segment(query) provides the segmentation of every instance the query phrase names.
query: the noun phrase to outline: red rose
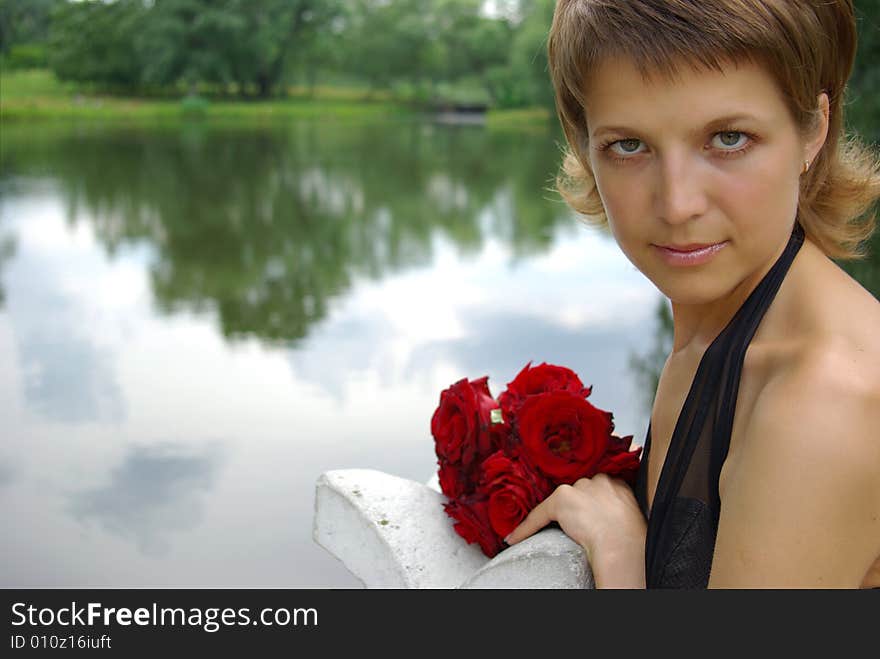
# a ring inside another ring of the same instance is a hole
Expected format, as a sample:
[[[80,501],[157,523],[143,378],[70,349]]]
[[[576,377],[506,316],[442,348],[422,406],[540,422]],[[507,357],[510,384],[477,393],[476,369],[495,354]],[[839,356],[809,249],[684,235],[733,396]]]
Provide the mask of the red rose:
[[[488,502],[484,500],[457,500],[444,503],[444,509],[449,516],[456,521],[454,525],[454,530],[469,543],[478,542],[484,554],[491,558],[498,554],[504,546],[501,539],[493,530],[490,524],[488,514]]]
[[[628,451],[632,440],[632,436],[621,438],[612,435],[608,450],[596,468],[596,473],[603,473],[620,478],[634,486],[636,481],[642,447],[638,447],[632,451]]]
[[[525,463],[509,458],[501,450],[484,459],[481,468],[480,490],[488,494],[488,517],[493,530],[502,538],[507,536],[528,514],[533,508],[551,492],[552,487],[546,479],[532,471]]]
[[[563,483],[572,483],[579,478],[592,476],[596,473],[595,468],[606,453],[613,428],[611,413],[598,409],[578,394],[567,391],[554,391],[548,393],[530,396],[523,403],[518,416],[518,430],[522,445],[523,456],[538,470],[555,481],[556,485]]]
[[[609,439],[608,453],[615,453],[629,451],[633,437],[632,435],[621,437],[612,434]]]
[[[585,398],[591,394],[591,387],[585,387],[579,377],[569,368],[543,363],[532,368],[530,361],[507,386],[506,390],[499,396],[499,402],[506,418],[515,416],[527,396],[556,391],[567,391]]]
[[[470,478],[470,470],[464,471],[456,465],[441,459],[439,461],[438,478],[440,487],[443,494],[452,499],[458,498],[467,494],[471,494],[475,486],[473,479]]]
[[[465,377],[440,393],[440,402],[431,419],[431,432],[435,440],[435,450],[438,458],[467,469],[474,462],[494,451],[494,433],[490,431],[490,412],[499,406],[491,396],[488,386],[488,375],[482,378],[469,382]]]

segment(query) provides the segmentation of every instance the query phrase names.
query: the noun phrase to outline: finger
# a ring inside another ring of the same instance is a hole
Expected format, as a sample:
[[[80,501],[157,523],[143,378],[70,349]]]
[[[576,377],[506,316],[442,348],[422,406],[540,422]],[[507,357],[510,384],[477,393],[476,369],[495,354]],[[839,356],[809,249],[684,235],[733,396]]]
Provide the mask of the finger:
[[[526,517],[504,540],[509,546],[518,542],[530,536],[554,520],[552,512],[552,495],[535,506]]]

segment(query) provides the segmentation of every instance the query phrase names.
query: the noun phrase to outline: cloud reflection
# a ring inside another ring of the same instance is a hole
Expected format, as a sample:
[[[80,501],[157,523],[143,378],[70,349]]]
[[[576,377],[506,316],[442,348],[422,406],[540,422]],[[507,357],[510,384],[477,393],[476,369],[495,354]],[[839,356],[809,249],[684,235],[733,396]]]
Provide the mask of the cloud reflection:
[[[0,462],[0,490],[12,483],[16,476],[16,471],[11,464],[4,462]]]
[[[41,330],[22,338],[20,348],[20,358],[24,375],[24,395],[31,407],[48,419],[59,422],[76,423],[98,420],[119,421],[124,417],[124,407],[120,387],[115,376],[109,352],[100,350],[91,342],[65,331],[62,326],[49,330]]]
[[[326,325],[317,339],[313,340],[309,350],[291,350],[289,354],[290,363],[297,376],[321,389],[339,403],[344,401],[346,384],[354,374],[374,372],[384,384],[389,385],[392,374],[388,366],[392,361],[390,341],[394,338],[394,326],[385,315],[356,313]]]
[[[109,484],[75,495],[72,505],[72,512],[79,521],[94,520],[111,532],[134,541],[143,553],[155,556],[166,554],[170,547],[169,534],[195,527],[204,514],[203,495],[212,488],[221,462],[221,448],[214,444],[194,450],[168,444],[152,447],[133,447],[122,463],[113,471]]]
[[[95,266],[87,236],[80,235],[72,239],[67,228],[50,215],[50,204],[32,207],[24,205],[20,217],[33,218],[18,225],[19,253],[6,274],[13,294],[8,301],[8,312],[16,337],[24,398],[31,409],[49,421],[72,424],[100,421],[120,422],[126,415],[124,399],[116,371],[117,358],[111,343],[101,336],[105,328],[102,303],[104,282],[112,279],[105,270]],[[118,273],[110,273],[119,281]]]
[[[638,434],[643,424],[641,410],[632,404],[638,384],[627,368],[628,348],[646,340],[645,333],[642,327],[577,326],[561,325],[545,318],[526,314],[469,312],[462,315],[463,321],[468,330],[462,338],[438,341],[423,345],[413,352],[404,373],[407,378],[415,378],[442,362],[464,377],[476,378],[489,374],[491,392],[498,395],[529,360],[536,364],[544,362],[566,366],[577,372],[586,385],[594,387],[592,402],[613,412],[617,426],[621,432]]]
[[[594,386],[593,403],[614,412],[618,430],[639,435],[644,424],[644,411],[637,401],[654,393],[641,390],[645,385],[629,366],[631,354],[651,342],[654,333],[648,311],[644,321],[625,324],[581,322],[574,324],[539,315],[500,310],[484,310],[474,307],[458,310],[457,319],[461,331],[453,337],[410,343],[400,333],[389,316],[381,314],[354,313],[329,324],[306,351],[291,350],[289,358],[297,377],[317,386],[341,403],[345,400],[347,384],[360,375],[374,376],[385,386],[392,387],[398,382],[420,383],[425,388],[435,387],[434,373],[441,367],[462,377],[475,378],[489,374],[491,391],[497,395],[528,361],[554,363],[574,369],[588,385]]]
[[[618,369],[623,361],[618,353],[625,354],[621,345],[621,331],[605,327],[576,327],[564,326],[544,318],[526,314],[466,312],[461,317],[468,330],[463,338],[428,343],[414,351],[407,367],[406,375],[410,377],[439,361],[452,364],[457,371],[476,377],[485,373],[508,374],[510,380],[530,359],[535,363],[546,362],[567,365],[577,371],[576,365],[580,365],[586,378]],[[507,383],[496,383],[499,387]]]

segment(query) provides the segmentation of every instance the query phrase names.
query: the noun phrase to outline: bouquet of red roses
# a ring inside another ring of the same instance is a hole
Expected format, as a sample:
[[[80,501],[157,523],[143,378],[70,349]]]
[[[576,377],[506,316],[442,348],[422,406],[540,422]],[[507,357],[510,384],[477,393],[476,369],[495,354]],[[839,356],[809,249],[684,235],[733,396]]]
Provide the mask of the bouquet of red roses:
[[[594,406],[585,399],[592,393],[571,369],[543,363],[533,368],[530,361],[495,401],[488,389],[488,375],[476,380],[462,379],[441,392],[439,405],[430,421],[438,460],[440,488],[449,500],[444,506],[446,513],[455,520],[454,528],[468,543],[477,542],[486,556],[493,557],[505,547],[503,539],[545,498],[558,486],[603,473],[622,478],[634,485],[642,447],[630,451],[632,436],[618,437],[613,434],[613,415]]]

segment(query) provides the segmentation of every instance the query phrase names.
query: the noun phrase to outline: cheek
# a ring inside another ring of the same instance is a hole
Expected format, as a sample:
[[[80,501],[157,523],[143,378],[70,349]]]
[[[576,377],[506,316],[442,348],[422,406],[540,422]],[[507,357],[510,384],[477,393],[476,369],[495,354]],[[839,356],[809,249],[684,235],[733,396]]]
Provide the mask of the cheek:
[[[651,278],[647,265],[644,261],[644,250],[648,236],[652,233],[650,225],[652,217],[649,186],[634,184],[632,177],[604,175],[596,175],[596,184],[605,212],[610,232],[621,251],[634,266]]]
[[[749,234],[766,233],[766,229],[789,230],[788,221],[793,220],[797,209],[798,195],[798,180],[791,170],[790,163],[781,157],[759,161],[753,160],[748,167],[724,177],[723,184],[718,187],[717,196],[730,218],[735,219],[741,230],[746,230]]]
[[[596,184],[609,224],[612,233],[619,243],[625,242],[628,236],[636,230],[641,221],[650,216],[647,210],[650,206],[650,199],[646,192],[647,188],[643,186],[635,185],[632,177],[621,176],[614,173],[594,169]]]

